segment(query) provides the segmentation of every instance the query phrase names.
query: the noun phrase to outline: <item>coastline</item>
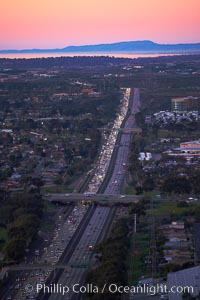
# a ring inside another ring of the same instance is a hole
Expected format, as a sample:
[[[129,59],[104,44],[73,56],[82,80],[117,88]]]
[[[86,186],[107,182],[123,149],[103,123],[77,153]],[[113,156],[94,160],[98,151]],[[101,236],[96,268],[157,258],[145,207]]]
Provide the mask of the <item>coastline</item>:
[[[31,53],[0,53],[0,59],[25,59],[40,58],[61,57],[67,57],[88,56],[108,56],[118,58],[140,58],[151,57],[149,58],[164,56],[172,56],[189,55],[200,54],[200,51],[184,52],[168,52],[170,53],[163,52],[165,53],[159,52],[142,52],[138,53],[134,52],[125,52],[119,51],[121,52],[114,51],[116,52],[56,52],[48,53],[50,52],[42,53],[33,52]]]

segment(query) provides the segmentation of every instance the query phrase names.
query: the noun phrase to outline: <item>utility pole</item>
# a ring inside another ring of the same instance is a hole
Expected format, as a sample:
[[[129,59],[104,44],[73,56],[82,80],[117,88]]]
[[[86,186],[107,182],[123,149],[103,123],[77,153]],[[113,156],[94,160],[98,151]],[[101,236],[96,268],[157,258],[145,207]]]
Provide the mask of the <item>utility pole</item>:
[[[150,246],[151,260],[152,260],[151,265],[152,277],[154,283],[156,276],[157,278],[157,252],[156,241],[155,224],[154,206],[153,196],[151,199],[151,213],[152,211],[151,218],[151,229]]]
[[[137,228],[137,215],[135,212],[134,217],[134,234],[136,234]]]

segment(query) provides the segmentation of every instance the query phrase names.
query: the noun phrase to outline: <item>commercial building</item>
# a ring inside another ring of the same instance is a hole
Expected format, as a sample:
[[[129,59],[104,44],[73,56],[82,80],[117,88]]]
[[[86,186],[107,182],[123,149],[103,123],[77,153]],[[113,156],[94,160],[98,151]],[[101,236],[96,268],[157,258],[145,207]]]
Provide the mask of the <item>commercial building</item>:
[[[178,148],[174,148],[173,151],[171,150],[167,152],[164,152],[169,156],[182,156],[186,158],[187,159],[191,159],[189,158],[200,156],[200,140],[193,140],[195,141],[191,141],[180,143],[180,147]]]
[[[181,143],[180,144],[180,148],[188,149],[193,148],[195,149],[199,149],[200,152],[200,140],[194,140],[196,141],[192,141]]]
[[[173,98],[171,100],[171,105],[172,111],[184,111],[199,110],[200,106],[200,102],[198,97],[188,96],[189,97],[185,97]]]

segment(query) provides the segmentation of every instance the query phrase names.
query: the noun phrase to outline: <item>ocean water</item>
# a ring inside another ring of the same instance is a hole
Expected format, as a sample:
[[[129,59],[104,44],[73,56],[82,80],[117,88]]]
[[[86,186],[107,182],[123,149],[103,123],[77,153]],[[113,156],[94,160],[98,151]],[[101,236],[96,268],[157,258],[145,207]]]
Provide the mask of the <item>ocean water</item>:
[[[18,53],[0,54],[0,58],[7,58],[14,59],[23,58],[27,59],[34,58],[38,58],[57,57],[68,57],[87,56],[108,56],[118,58],[135,58],[154,57],[164,56],[175,55],[181,55],[186,53],[167,53],[169,54],[163,53],[138,53],[132,52],[126,53],[116,52],[112,53],[104,52],[79,52],[81,53],[75,52],[72,53],[68,52],[53,52],[51,53]]]

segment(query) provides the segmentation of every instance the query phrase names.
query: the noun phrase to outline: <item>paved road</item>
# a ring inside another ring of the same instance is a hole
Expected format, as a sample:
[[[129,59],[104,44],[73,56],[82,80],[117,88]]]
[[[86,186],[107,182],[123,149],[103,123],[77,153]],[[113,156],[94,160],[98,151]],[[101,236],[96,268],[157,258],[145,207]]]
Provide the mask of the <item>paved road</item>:
[[[97,244],[100,240],[101,233],[108,219],[111,212],[112,208],[108,207],[97,207],[90,221],[83,234],[83,235],[72,256],[69,263],[69,266],[76,263],[79,265],[85,262],[89,264],[91,260],[91,254],[89,250],[89,246],[93,246]],[[117,154],[115,167],[114,167],[112,175],[105,190],[104,195],[119,195],[124,178],[124,173],[123,171],[126,165],[128,158],[129,147],[131,139],[131,134],[122,134],[120,144],[119,150]],[[80,283],[83,281],[85,270],[80,268],[71,268],[70,273],[63,273],[58,283],[68,286],[70,290],[68,294],[64,296],[56,294],[50,296],[50,300],[65,299],[75,300],[79,298],[80,294],[73,293],[72,288],[74,284]],[[135,114],[139,108],[139,93],[138,89],[134,89],[134,99],[133,104],[131,108],[131,113],[124,124],[124,128],[129,128],[134,126],[135,118]]]
[[[96,209],[83,235],[74,251],[74,252],[68,264],[69,266],[69,270],[63,273],[58,283],[62,285],[67,285],[71,291],[65,296],[56,294],[50,296],[50,300],[73,299],[78,298],[79,294],[75,295],[73,291],[73,286],[78,283],[81,283],[85,273],[85,269],[79,267],[84,265],[89,266],[91,262],[92,252],[93,247],[98,243],[101,238],[102,231],[106,222],[109,217],[109,214],[111,209],[106,207],[100,207],[99,205]]]
[[[124,177],[124,173],[128,159],[129,148],[131,140],[131,134],[121,134],[120,146],[118,150],[116,161],[112,175],[110,180],[105,190],[104,194],[111,194],[116,195],[120,194],[122,184],[123,184]],[[139,91],[138,89],[134,89],[134,98],[133,103],[131,109],[131,114],[127,119],[124,125],[124,129],[134,127],[135,121],[135,115],[139,110],[140,105],[139,98]]]

